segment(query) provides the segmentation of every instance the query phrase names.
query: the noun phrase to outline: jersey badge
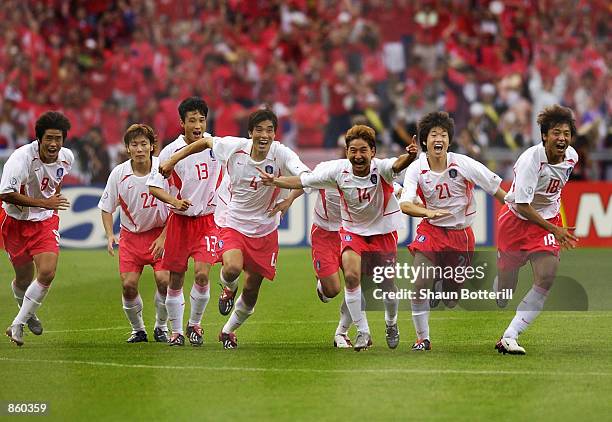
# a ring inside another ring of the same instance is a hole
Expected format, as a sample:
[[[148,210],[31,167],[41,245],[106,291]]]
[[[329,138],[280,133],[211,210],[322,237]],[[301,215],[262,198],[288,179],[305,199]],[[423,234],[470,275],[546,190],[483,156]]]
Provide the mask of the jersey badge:
[[[426,238],[426,236],[424,235],[419,235],[417,239],[417,242],[421,243],[425,242]]]
[[[344,236],[344,240],[348,242],[352,241],[352,236],[348,234],[347,234],[345,235]]]
[[[59,179],[61,179],[64,173],[64,169],[61,167],[57,169],[56,173],[56,177]]]
[[[220,250],[222,249],[224,244],[223,240],[219,239],[221,240],[218,240],[217,244],[217,248]]]
[[[274,170],[273,166],[271,165],[266,165],[265,168],[266,173],[271,174],[273,174]]]
[[[378,176],[376,174],[372,174],[370,178],[371,183],[375,185],[377,184]]]
[[[458,173],[456,169],[450,169],[448,175],[449,173],[449,177],[453,179],[456,178]]]

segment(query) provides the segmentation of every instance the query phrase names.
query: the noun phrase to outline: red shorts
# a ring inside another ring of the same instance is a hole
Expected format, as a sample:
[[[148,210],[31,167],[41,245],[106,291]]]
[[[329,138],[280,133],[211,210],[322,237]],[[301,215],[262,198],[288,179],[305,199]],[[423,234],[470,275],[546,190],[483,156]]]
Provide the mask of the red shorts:
[[[33,261],[33,257],[39,254],[48,252],[52,253],[59,254],[59,216],[55,214],[47,220],[41,221],[34,221],[18,220],[6,215],[2,223],[2,235],[4,242],[4,246],[13,265],[20,266]]]
[[[160,234],[163,230],[163,227],[152,229],[148,231],[140,233],[133,233],[122,228],[120,233],[119,244],[119,267],[120,273],[133,272],[141,273],[144,266],[151,265],[155,271],[161,271],[164,269],[162,265],[162,258],[154,259],[150,252],[150,247],[153,242]]]
[[[457,230],[440,227],[431,224],[427,219],[423,219],[417,227],[415,239],[408,245],[408,249],[413,256],[417,251],[426,256],[434,266],[462,266],[469,265],[472,258],[475,246],[475,238],[471,227]]]
[[[265,236],[256,238],[247,236],[231,228],[224,227],[220,229],[220,239],[217,246],[218,253],[222,254],[227,251],[232,250],[241,250],[243,257],[244,267],[247,271],[259,274],[270,280],[274,279],[276,271],[276,262],[278,255],[279,248],[278,241],[278,234],[277,230]]]
[[[191,217],[180,215],[175,213],[171,213],[167,222],[168,227],[166,240],[164,246],[164,255],[162,261],[162,268],[174,272],[183,273],[187,270],[189,257],[191,257],[197,262],[203,262],[211,264],[217,263],[217,258],[215,248],[218,238],[218,229],[214,221],[213,214],[209,214],[196,217]]]
[[[339,232],[335,231],[328,231],[314,224],[311,226],[312,260],[315,272],[319,279],[327,277],[335,273],[340,269],[341,263],[341,244]]]
[[[525,265],[532,253],[539,252],[547,252],[559,257],[560,248],[553,234],[542,228],[536,224],[518,217],[505,205],[499,211],[497,228],[498,234],[498,269],[515,269]],[[555,225],[561,226],[562,222],[560,214],[547,220]]]
[[[361,256],[363,252],[386,253],[397,253],[397,241],[398,239],[396,231],[384,234],[365,236],[358,235],[347,231],[341,228],[339,232],[341,240],[341,252],[347,249],[351,249]]]

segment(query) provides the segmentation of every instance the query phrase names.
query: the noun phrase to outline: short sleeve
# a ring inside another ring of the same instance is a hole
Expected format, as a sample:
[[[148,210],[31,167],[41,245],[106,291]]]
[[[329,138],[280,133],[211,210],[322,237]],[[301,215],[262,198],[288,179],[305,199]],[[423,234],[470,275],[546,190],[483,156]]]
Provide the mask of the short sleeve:
[[[494,195],[498,190],[502,180],[499,176],[490,170],[483,164],[467,156],[462,158],[462,169],[466,178],[473,183],[479,186],[489,194]]]
[[[118,190],[117,175],[118,173],[117,168],[111,172],[109,177],[105,188],[101,198],[98,204],[98,208],[104,211],[112,214],[116,210],[118,203]]]
[[[514,203],[530,204],[533,200],[538,180],[538,167],[539,163],[533,159],[532,154],[523,153],[516,162],[514,169]]]
[[[227,136],[228,137],[213,137],[213,153],[215,158],[221,161],[226,162],[233,153],[235,151],[244,145],[247,140],[243,138]]]
[[[377,160],[377,164],[379,173],[387,182],[392,183],[396,176],[393,170],[393,166],[397,158],[393,157],[395,158],[390,158]]]
[[[287,147],[283,145],[279,145],[279,152],[282,157],[282,161],[284,165],[285,172],[294,176],[298,176],[302,173],[310,171],[310,169],[301,161],[299,157],[294,151]]]
[[[417,196],[418,181],[419,175],[419,162],[420,161],[416,160],[408,166],[406,170],[404,180],[402,194],[399,201],[400,203],[404,202],[408,202],[412,203],[416,200]]]
[[[158,167],[153,166],[149,175],[146,182],[147,186],[159,188],[167,190],[167,183],[164,177],[159,171]],[[164,162],[161,159],[160,162]]]
[[[336,178],[341,169],[337,161],[335,162],[325,162],[318,164],[312,172],[306,172],[301,174],[300,177],[301,182],[304,187],[318,189],[337,188],[337,183]]]
[[[0,182],[0,194],[19,192],[21,185],[26,184],[28,177],[28,166],[23,156],[22,151],[18,150],[10,156],[4,165]]]

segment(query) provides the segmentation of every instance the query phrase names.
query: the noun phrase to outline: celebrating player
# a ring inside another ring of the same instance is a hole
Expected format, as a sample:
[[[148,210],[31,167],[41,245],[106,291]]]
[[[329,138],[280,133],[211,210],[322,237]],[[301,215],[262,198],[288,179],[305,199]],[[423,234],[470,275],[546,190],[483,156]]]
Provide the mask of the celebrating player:
[[[478,185],[502,203],[506,192],[500,188],[501,178],[479,162],[464,155],[448,152],[448,148],[453,139],[454,129],[454,120],[445,112],[436,111],[426,115],[418,122],[418,138],[423,151],[418,160],[412,163],[406,171],[400,205],[403,212],[414,217],[424,217],[416,231],[415,240],[407,247],[414,256],[414,267],[466,266],[470,263],[474,249],[474,235],[471,227],[475,214],[475,203],[473,197],[473,185]],[[416,351],[431,350],[428,321],[430,302],[421,296],[429,281],[427,272],[420,272],[414,284],[417,295],[411,302],[413,321],[418,338],[412,348]],[[454,280],[447,280],[454,286]],[[417,203],[419,197],[423,205]]]
[[[574,248],[577,238],[569,232],[574,228],[562,227],[562,221],[559,213],[561,192],[578,160],[578,154],[569,144],[576,133],[575,121],[571,109],[556,105],[544,109],[537,117],[543,143],[531,147],[521,154],[514,167],[514,180],[498,218],[498,276],[494,289],[514,289],[518,281],[519,269],[529,261],[533,270],[533,286],[519,304],[514,318],[495,347],[500,353],[525,354],[525,349],[517,343],[518,336],[528,328],[542,310],[549,291],[552,286],[558,268],[560,248]],[[498,300],[498,305],[503,307],[506,303]]]
[[[190,293],[191,309],[186,334],[193,347],[203,345],[203,331],[200,325],[203,314],[210,297],[209,286],[209,272],[211,267],[217,260],[214,248],[217,238],[217,230],[213,217],[215,206],[215,191],[220,172],[220,164],[211,151],[206,151],[191,156],[179,164],[169,176],[170,192],[166,191],[166,182],[156,167],[152,170],[147,182],[151,195],[172,207],[168,220],[162,267],[170,271],[170,278],[166,301],[166,306],[172,330],[169,346],[184,346],[183,318],[185,303],[183,295],[184,278],[190,256],[195,260],[195,282]],[[195,142],[205,134],[208,109],[206,102],[198,97],[190,97],[181,102],[178,108],[181,125],[185,132],[160,152],[160,162],[167,160],[173,153]]]
[[[293,151],[274,140],[278,122],[276,115],[271,110],[259,110],[249,115],[248,128],[250,139],[227,137],[219,138],[205,137],[174,155],[168,163],[162,163],[161,171],[166,174],[178,163],[190,154],[208,149],[224,164],[229,192],[229,203],[223,205],[223,217],[217,221],[222,223],[217,250],[222,255],[223,265],[220,277],[225,289],[220,301],[220,308],[231,309],[231,304],[225,306],[225,301],[232,301],[237,289],[240,272],[245,271],[245,279],[243,289],[235,304],[235,308],[220,333],[219,340],[227,350],[238,347],[235,332],[253,312],[263,278],[274,280],[278,253],[278,228],[280,217],[274,210],[280,195],[280,189],[262,185],[257,168],[264,168],[266,173],[277,175],[285,174],[298,175],[309,170]],[[290,201],[302,193],[292,193]]]
[[[342,204],[341,208],[342,224],[340,231],[342,265],[345,281],[345,302],[352,320],[357,327],[357,335],[353,348],[357,351],[366,349],[372,344],[369,326],[365,312],[362,313],[361,276],[362,254],[368,252],[380,254],[380,264],[389,265],[394,263],[397,251],[397,237],[396,230],[403,227],[399,205],[393,191],[393,180],[396,174],[404,170],[417,155],[417,147],[413,143],[408,149],[409,153],[396,158],[380,159],[374,157],[376,151],[374,130],[364,125],[356,125],[346,133],[346,149],[347,159],[335,160],[319,164],[312,173],[305,173],[298,177],[280,177],[260,172],[264,184],[273,184],[278,187],[295,189],[306,187],[320,189],[338,189]],[[399,340],[399,331],[397,327],[397,300],[385,301],[385,319],[387,323],[387,342],[390,347],[395,348]],[[390,289],[396,286],[388,280],[383,284],[383,289]]]
[[[164,203],[159,203],[150,193],[146,182],[152,168],[158,168],[159,164],[158,158],[152,156],[156,145],[156,138],[152,128],[143,124],[134,124],[129,127],[124,135],[124,141],[130,160],[119,165],[111,172],[104,192],[98,206],[101,210],[102,219],[108,242],[107,248],[110,255],[114,256],[113,245],[117,243],[113,230],[113,214],[119,205],[121,228],[119,239],[119,268],[123,289],[122,302],[125,313],[132,327],[132,333],[126,342],[135,343],[148,341],[142,316],[143,302],[138,290],[138,284],[144,265],[151,265],[154,270],[154,276],[157,287],[155,296],[156,318],[154,330],[154,339],[159,342],[168,342],[167,313],[165,303],[169,276],[169,272],[161,267],[161,258],[165,236],[164,228],[168,215],[168,209]]]
[[[26,323],[33,334],[41,335],[43,331],[42,325],[35,313],[42,303],[54,278],[59,254],[59,219],[57,211],[68,209],[70,205],[68,200],[60,194],[63,177],[71,170],[74,159],[72,152],[63,145],[71,125],[68,119],[62,113],[51,111],[41,115],[35,124],[36,140],[19,148],[11,154],[4,166],[0,186],[0,197],[6,214],[2,223],[2,237],[15,273],[12,288],[20,309],[16,317],[6,331],[6,335],[18,346],[23,346],[23,328]]]

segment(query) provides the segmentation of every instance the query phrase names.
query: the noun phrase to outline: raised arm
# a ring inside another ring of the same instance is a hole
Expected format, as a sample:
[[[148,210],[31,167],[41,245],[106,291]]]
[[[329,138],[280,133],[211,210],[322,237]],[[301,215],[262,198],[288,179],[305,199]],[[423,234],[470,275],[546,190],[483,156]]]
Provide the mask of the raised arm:
[[[404,170],[417,157],[418,151],[416,140],[416,136],[413,136],[412,141],[406,148],[407,153],[399,156],[392,166],[392,170],[397,174]]]
[[[181,160],[185,158],[190,155],[200,152],[204,151],[206,149],[212,149],[213,145],[213,137],[204,137],[190,144],[176,152],[167,160],[160,164],[159,170],[162,175],[166,178],[170,176],[175,165]]]

